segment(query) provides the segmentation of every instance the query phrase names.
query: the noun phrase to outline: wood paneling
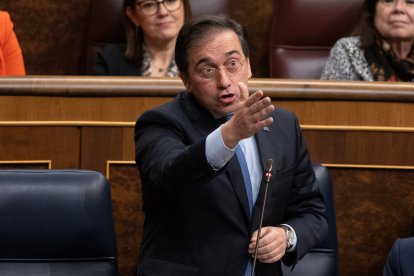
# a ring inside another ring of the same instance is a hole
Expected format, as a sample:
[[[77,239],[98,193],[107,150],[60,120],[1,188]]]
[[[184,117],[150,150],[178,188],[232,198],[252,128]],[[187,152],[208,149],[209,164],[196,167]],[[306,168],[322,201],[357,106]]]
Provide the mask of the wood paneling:
[[[414,167],[410,170],[351,168],[338,168],[330,167],[334,186],[334,196],[336,209],[337,227],[339,247],[339,256],[340,276],[363,275],[381,275],[389,251],[395,239],[411,235],[411,225],[414,212]]]
[[[117,238],[118,260],[118,271],[120,276],[131,276],[136,275],[136,267],[138,258],[144,219],[144,214],[142,210],[142,205],[141,184],[139,176],[139,172],[133,162],[111,161],[107,161],[107,167],[106,174],[111,186],[111,190],[116,234]]]
[[[24,78],[3,78],[0,82],[0,108],[0,121],[52,120],[63,121],[110,121],[135,122],[138,116],[144,111],[172,99],[183,87],[180,79],[130,77],[26,77]],[[250,91],[263,90],[267,96],[270,96],[277,107],[282,107],[295,111],[303,125],[328,125],[410,127],[414,127],[414,121],[412,115],[414,111],[414,86],[403,83],[338,82],[320,81],[300,81],[265,79],[250,79],[249,84]]]
[[[414,138],[414,87],[410,84],[399,83],[337,82],[253,79],[248,83],[251,91],[260,89],[270,96],[277,107],[282,107],[295,111],[302,125],[304,136],[314,162],[329,164],[337,164],[330,168],[333,177],[340,252],[340,275],[379,275],[390,247],[396,237],[408,235],[409,228],[414,210],[413,196]],[[134,145],[133,132],[135,121],[142,112],[172,99],[183,87],[180,79],[149,78],[48,77],[0,78],[0,160],[51,160],[53,168],[79,168],[96,170],[104,173],[107,160],[134,161]],[[138,176],[134,163],[118,164],[113,163],[108,171],[113,197],[116,226],[120,257],[120,275],[134,275],[142,224]],[[410,169],[397,169],[396,166],[404,166]]]
[[[414,127],[413,110],[413,104],[409,102],[378,102],[356,101],[321,101],[315,100],[291,101],[282,99],[275,101],[276,106],[284,107],[294,112],[300,119],[301,124],[310,125],[316,124],[321,125],[348,126],[387,126],[392,127],[396,126],[407,127]]]
[[[11,96],[0,96],[0,100],[3,104],[17,107],[17,110],[8,109],[0,110],[0,117],[6,119],[8,118],[20,121],[45,121],[56,120],[60,121],[69,120],[82,121],[86,120],[95,121],[135,121],[141,113],[159,103],[160,104],[167,101],[161,98],[157,99],[139,98],[132,100],[126,97],[122,98],[110,97],[112,98],[90,98],[58,97],[48,97],[22,96],[18,98]],[[26,112],[18,112],[23,109]]]
[[[86,0],[57,1],[49,0],[23,1],[9,0],[2,0],[0,4],[0,9],[8,11],[11,15],[14,24],[14,28],[22,50],[27,73],[31,75],[77,75],[82,73],[83,55],[85,45],[87,15],[90,1]]]
[[[90,169],[102,172],[105,171],[106,160],[135,160],[135,155],[133,133],[133,127],[84,127],[82,133],[82,146],[81,151],[82,161],[81,168]]]
[[[14,161],[0,161],[0,169],[3,169],[7,170],[12,169],[51,169],[51,161],[49,160],[30,160],[18,161],[12,160]]]
[[[0,126],[0,160],[7,161],[42,160],[51,160],[54,169],[75,168],[80,168],[80,129],[73,127],[16,127]]]
[[[303,131],[304,137],[312,156],[313,161],[321,163],[352,164],[407,166],[414,166],[414,127],[411,132],[379,131],[372,131],[362,130],[358,131],[342,130],[337,131],[325,130],[316,130],[308,129]]]
[[[254,77],[265,77],[269,76],[269,48],[270,42],[271,20],[273,12],[274,0],[258,0],[254,1],[248,0],[232,0],[232,9],[231,16],[244,26],[248,33],[250,49],[250,61],[252,68],[252,73]]]

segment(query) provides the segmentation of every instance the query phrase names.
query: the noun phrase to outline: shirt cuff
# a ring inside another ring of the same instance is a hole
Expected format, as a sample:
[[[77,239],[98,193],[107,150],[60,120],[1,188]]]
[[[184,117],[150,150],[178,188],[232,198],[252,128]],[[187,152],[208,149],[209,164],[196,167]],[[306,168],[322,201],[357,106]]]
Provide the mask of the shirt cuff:
[[[206,157],[208,162],[214,171],[218,171],[227,164],[227,163],[233,156],[235,152],[235,149],[231,149],[227,147],[224,143],[222,136],[221,130],[221,126],[208,135],[206,139],[206,148],[205,146],[206,153]]]

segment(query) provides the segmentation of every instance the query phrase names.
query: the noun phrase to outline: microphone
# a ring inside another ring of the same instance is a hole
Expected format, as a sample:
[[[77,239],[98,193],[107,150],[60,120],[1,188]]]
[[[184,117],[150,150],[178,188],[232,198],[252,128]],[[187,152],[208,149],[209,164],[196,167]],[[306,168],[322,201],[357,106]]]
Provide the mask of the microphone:
[[[268,159],[266,165],[265,173],[264,173],[266,184],[268,184],[271,180],[273,173],[273,159]],[[266,197],[265,198],[266,200]]]
[[[253,267],[251,272],[251,276],[254,276],[255,267],[257,258],[257,252],[259,245],[259,240],[263,221],[264,213],[266,202],[268,186],[269,182],[270,182],[273,175],[273,159],[268,159],[266,165],[266,167],[264,173],[265,185],[265,190],[263,202],[259,227],[257,234],[256,241],[256,245],[254,253]]]

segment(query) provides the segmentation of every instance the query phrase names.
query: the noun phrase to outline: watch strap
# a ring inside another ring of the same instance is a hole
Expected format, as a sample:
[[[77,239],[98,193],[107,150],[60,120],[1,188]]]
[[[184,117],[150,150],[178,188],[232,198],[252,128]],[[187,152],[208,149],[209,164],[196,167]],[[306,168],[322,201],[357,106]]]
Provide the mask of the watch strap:
[[[292,236],[292,235],[291,231],[292,232],[290,228],[284,225],[280,225],[276,226],[282,228],[285,232],[287,245],[286,250],[288,250],[292,248],[293,244],[293,243],[290,237]]]

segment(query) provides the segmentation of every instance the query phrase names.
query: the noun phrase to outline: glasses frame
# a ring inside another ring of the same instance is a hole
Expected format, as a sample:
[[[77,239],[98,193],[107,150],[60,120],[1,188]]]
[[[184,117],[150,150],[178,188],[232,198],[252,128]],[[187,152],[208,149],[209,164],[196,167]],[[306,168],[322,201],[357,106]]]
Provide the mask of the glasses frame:
[[[395,3],[395,2],[399,0],[393,0],[388,2],[384,0],[378,0],[378,2],[384,5],[391,5]],[[414,1],[412,0],[409,1],[405,0],[405,2],[404,0],[405,4],[411,5],[414,4]]]
[[[145,1],[136,2],[135,4],[144,15],[154,15],[158,13],[160,8],[160,5],[163,4],[164,8],[169,12],[173,12],[178,10],[181,6],[182,2],[182,0],[178,0],[179,5],[178,5],[176,9],[170,9],[165,5],[165,1],[167,0],[143,0]],[[144,9],[142,9],[142,4],[145,2],[155,2],[157,5],[155,12],[149,13],[144,11]]]
[[[247,61],[247,60],[245,57],[242,61],[238,60],[236,60],[240,63],[240,67],[237,71],[233,72],[229,72],[225,66],[224,66],[221,68],[211,66],[213,69],[214,67],[215,72],[214,76],[210,78],[203,76],[202,71],[200,72],[195,72],[198,76],[205,80],[211,81],[213,80],[217,80],[218,73],[219,69],[220,71],[223,70],[225,71],[227,75],[232,76],[235,74],[239,73],[243,68]]]

